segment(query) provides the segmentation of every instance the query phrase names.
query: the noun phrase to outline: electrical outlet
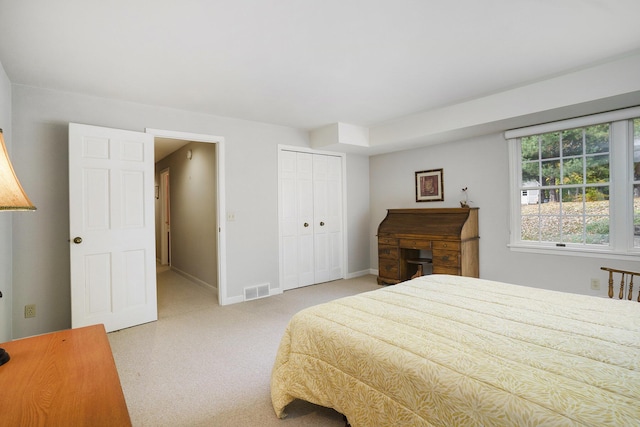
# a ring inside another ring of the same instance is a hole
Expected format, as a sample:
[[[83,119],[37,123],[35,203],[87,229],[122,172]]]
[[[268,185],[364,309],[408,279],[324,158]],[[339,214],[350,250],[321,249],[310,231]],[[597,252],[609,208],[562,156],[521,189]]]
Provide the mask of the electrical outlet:
[[[594,290],[600,290],[600,280],[596,278],[592,278],[590,284],[591,289]]]
[[[235,221],[235,213],[233,212],[228,212],[227,215],[227,221],[231,222],[234,221]]]
[[[24,311],[25,318],[31,318],[36,317],[36,305],[34,304],[30,304],[25,306],[25,313]]]

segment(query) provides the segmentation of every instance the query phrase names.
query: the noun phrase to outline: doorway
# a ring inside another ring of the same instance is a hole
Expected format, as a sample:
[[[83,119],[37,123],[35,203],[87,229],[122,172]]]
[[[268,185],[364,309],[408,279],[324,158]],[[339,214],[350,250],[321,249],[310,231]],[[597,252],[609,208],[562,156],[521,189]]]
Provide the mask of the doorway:
[[[225,260],[226,246],[224,219],[225,206],[224,157],[224,138],[217,136],[152,129],[147,129],[146,132],[165,140],[175,140],[177,149],[181,151],[182,161],[191,167],[201,160],[197,155],[197,148],[188,148],[202,145],[215,151],[215,165],[213,169],[209,163],[208,170],[215,174],[215,184],[207,195],[215,198],[215,214],[205,218],[197,218],[199,211],[195,213],[196,219],[192,221],[184,221],[182,226],[189,225],[194,221],[206,221],[215,234],[212,238],[215,242],[215,251],[208,251],[211,258],[199,263],[216,264],[215,279],[219,304],[224,305],[228,304],[226,284],[226,264]],[[178,231],[183,234],[189,230],[179,229],[181,225],[178,220],[179,209],[192,205],[195,197],[189,193],[191,186],[186,186],[182,192],[175,192],[179,197],[169,191],[172,182],[177,182],[179,170],[167,167],[162,169],[157,182],[159,195],[163,200],[163,206],[156,218],[159,223],[161,231],[159,238],[159,261],[173,265],[177,260],[179,248],[174,248]],[[184,169],[185,179],[193,179],[192,175]],[[166,218],[162,218],[162,212],[166,208]],[[172,194],[171,198],[163,197],[167,194]],[[166,250],[166,258],[162,255]],[[207,237],[203,241],[210,241]]]

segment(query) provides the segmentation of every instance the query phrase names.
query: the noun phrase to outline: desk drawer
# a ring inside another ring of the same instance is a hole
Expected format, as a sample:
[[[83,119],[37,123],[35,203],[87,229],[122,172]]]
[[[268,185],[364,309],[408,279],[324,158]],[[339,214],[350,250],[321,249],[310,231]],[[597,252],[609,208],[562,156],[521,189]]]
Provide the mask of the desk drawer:
[[[454,267],[458,268],[460,265],[460,253],[456,251],[451,251],[439,250],[437,251],[433,250],[433,255],[434,273],[436,270],[436,266],[449,267]]]
[[[378,241],[379,244],[396,245],[398,244],[398,240],[397,238],[385,237],[380,237],[379,236]]]
[[[400,239],[399,246],[402,248],[410,249],[431,250],[432,246],[432,242],[430,240],[410,239]]]
[[[397,260],[399,256],[399,248],[396,246],[387,245],[379,244],[379,258],[392,259]]]
[[[460,242],[450,241],[434,241],[433,244],[433,249],[438,249],[454,251],[459,251],[461,246],[460,247]]]
[[[456,275],[460,275],[461,273],[459,268],[455,267],[435,266],[434,264],[432,271],[433,274],[443,274]]]
[[[385,278],[395,279],[399,279],[399,260],[383,259],[379,259],[379,276]]]

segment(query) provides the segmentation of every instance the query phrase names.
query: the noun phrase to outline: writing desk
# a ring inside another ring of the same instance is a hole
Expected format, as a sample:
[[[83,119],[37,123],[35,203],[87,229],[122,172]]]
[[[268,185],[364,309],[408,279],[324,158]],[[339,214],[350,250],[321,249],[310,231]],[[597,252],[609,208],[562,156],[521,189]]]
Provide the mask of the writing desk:
[[[430,264],[433,274],[447,274],[474,277],[479,277],[479,245],[478,208],[427,208],[425,209],[389,209],[385,218],[378,227],[379,272],[378,283],[387,285],[401,282],[424,273],[420,266]]]
[[[0,344],[10,355],[11,359],[0,367],[0,425],[17,426],[130,426],[131,422],[113,357],[104,326],[94,325],[86,327],[61,331],[12,341]]]

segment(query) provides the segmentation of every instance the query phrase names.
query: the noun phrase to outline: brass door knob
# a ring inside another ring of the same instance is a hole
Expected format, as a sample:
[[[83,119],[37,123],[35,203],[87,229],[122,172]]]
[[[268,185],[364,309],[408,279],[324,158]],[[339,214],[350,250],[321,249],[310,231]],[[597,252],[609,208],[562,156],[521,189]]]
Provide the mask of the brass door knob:
[[[324,226],[326,224],[324,222],[320,222],[320,226]]]
[[[304,227],[308,227],[309,225],[309,224],[305,222],[304,225]]]
[[[73,240],[73,241],[75,244],[79,244],[82,243],[82,238],[80,237],[75,237]]]

